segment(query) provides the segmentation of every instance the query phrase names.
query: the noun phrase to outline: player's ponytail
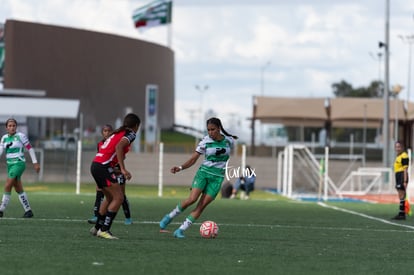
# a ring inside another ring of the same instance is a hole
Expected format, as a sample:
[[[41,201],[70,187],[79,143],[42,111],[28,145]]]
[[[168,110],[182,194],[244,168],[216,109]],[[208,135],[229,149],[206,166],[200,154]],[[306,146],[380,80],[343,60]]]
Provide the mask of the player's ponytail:
[[[217,126],[223,133],[225,135],[233,138],[234,139],[238,139],[238,136],[233,135],[229,133],[224,129],[220,120],[220,119],[213,117],[209,119],[208,119],[206,124],[213,124]]]

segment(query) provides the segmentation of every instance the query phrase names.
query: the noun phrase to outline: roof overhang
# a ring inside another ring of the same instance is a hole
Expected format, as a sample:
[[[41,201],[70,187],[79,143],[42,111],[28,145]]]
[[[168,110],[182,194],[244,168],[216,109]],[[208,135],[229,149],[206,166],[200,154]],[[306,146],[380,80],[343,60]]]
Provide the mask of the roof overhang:
[[[37,98],[17,97],[0,97],[0,115],[7,116],[23,116],[40,117],[61,118],[76,119],[78,116],[80,100],[66,99]]]
[[[333,127],[340,127],[361,128],[365,127],[374,128],[381,127],[384,120],[384,100],[380,98],[301,98],[271,97],[257,96],[255,99],[254,113],[253,118],[262,122],[260,123],[279,123],[288,126],[323,127],[326,121],[331,121]],[[403,121],[414,119],[414,104],[410,102],[406,102],[398,99],[390,98],[389,106],[390,112],[389,120],[392,121],[398,120]]]

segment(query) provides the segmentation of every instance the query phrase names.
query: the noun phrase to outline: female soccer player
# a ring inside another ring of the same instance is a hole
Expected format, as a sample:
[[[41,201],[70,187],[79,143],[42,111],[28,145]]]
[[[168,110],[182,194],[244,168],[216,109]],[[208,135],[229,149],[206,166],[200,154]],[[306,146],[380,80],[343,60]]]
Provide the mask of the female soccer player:
[[[117,175],[118,182],[121,186],[124,196],[124,200],[122,204],[123,211],[125,216],[125,224],[128,225],[132,224],[131,214],[128,200],[126,195],[125,186],[126,181],[124,175],[120,171],[118,163],[115,167],[116,177]],[[94,206],[93,210],[94,214],[93,218],[88,219],[88,223],[92,224],[96,223],[100,206],[104,198],[104,193],[100,188],[96,187],[96,194]],[[99,151],[99,148],[103,145],[107,138],[112,134],[113,130],[112,125],[107,124],[102,127],[102,140],[98,142],[97,147],[97,151]]]
[[[399,211],[397,215],[392,219],[401,220],[406,220],[405,205],[406,193],[408,182],[408,177],[409,159],[408,155],[404,150],[402,142],[398,141],[394,143],[395,145],[396,156],[394,164],[395,182],[395,187],[398,193],[399,203]]]
[[[185,238],[184,231],[188,229],[200,216],[205,208],[214,200],[221,189],[221,185],[225,175],[225,168],[233,147],[234,139],[239,138],[226,132],[222,125],[221,121],[217,118],[211,118],[207,120],[207,127],[208,135],[201,140],[196,149],[189,159],[180,166],[173,166],[170,172],[174,174],[192,166],[198,159],[200,155],[205,154],[205,159],[196,173],[192,182],[191,190],[188,198],[182,201],[169,213],[164,216],[160,222],[160,231],[164,233],[168,224],[178,215],[198,200],[198,202],[194,210],[187,216],[185,220],[178,229],[174,231],[173,235],[177,238]]]
[[[98,188],[102,189],[105,197],[101,204],[98,214],[98,218],[96,224],[90,231],[93,235],[108,239],[118,239],[110,231],[112,223],[120,207],[124,200],[124,195],[121,187],[117,180],[116,174],[114,168],[115,164],[119,164],[120,171],[124,175],[126,180],[131,180],[131,173],[126,169],[124,161],[126,153],[128,152],[131,144],[134,141],[141,122],[137,115],[130,113],[125,116],[123,125],[112,134],[99,149],[91,165],[91,173],[96,183]]]
[[[11,191],[13,186],[18,195],[25,212],[23,216],[25,218],[33,218],[33,213],[29,203],[27,195],[24,191],[21,178],[26,166],[24,152],[24,148],[28,151],[33,163],[35,171],[38,173],[40,170],[40,165],[38,164],[34,150],[25,134],[17,131],[17,122],[14,118],[10,118],[5,122],[7,134],[3,135],[0,142],[0,156],[4,150],[6,154],[7,170],[8,174],[0,207],[0,217],[2,217],[11,197]]]
[[[101,203],[104,198],[104,194],[102,190],[97,185],[96,187],[96,193],[94,207],[93,209],[94,215],[92,218],[88,219],[88,223],[92,224],[96,223],[99,210]],[[108,124],[107,124],[102,127],[101,135],[102,133],[102,140],[98,142],[97,147],[97,151],[99,151],[100,146],[102,146],[107,138],[112,134],[113,130],[112,126]]]

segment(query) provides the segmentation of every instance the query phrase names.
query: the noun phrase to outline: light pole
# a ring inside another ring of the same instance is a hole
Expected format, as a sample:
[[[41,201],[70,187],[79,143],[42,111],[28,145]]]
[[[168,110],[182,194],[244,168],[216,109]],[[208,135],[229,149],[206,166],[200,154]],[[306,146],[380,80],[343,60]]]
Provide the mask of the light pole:
[[[209,88],[208,84],[203,86],[195,85],[195,89],[200,92],[200,108],[199,113],[200,111],[201,128],[201,132],[204,132],[204,126],[203,109],[203,96],[204,92],[206,92]]]
[[[377,61],[378,61],[378,81],[380,82],[382,78],[381,77],[381,63],[382,55],[384,55],[380,52],[379,52],[375,55],[371,52],[369,53],[372,58]]]
[[[364,107],[364,111],[363,128],[363,146],[362,150],[363,158],[363,167],[365,167],[366,161],[366,145],[367,127],[367,104],[364,104],[363,109]]]
[[[399,116],[398,107],[398,96],[401,91],[404,88],[400,85],[396,85],[392,87],[391,94],[394,98],[395,106],[395,113],[394,132],[394,142],[398,141],[398,129],[399,123],[398,114]]]
[[[195,129],[194,121],[195,115],[195,113],[198,111],[195,109],[189,109],[187,110],[190,120],[190,125],[192,129],[191,130],[192,132],[194,128]]]
[[[379,44],[380,48],[384,47],[385,64],[384,83],[383,96],[384,106],[383,129],[383,141],[384,145],[383,152],[383,163],[384,167],[390,167],[390,142],[389,119],[390,115],[389,106],[390,102],[389,101],[389,29],[390,7],[390,0],[386,0],[385,3],[385,43],[381,42]]]
[[[187,111],[189,114],[190,120],[190,124],[191,122],[189,133],[193,135],[195,138],[195,144],[197,145],[198,140],[196,128],[194,124],[194,121],[195,115],[197,112],[197,110],[195,109],[188,109]]]
[[[413,34],[411,35],[407,35],[405,36],[401,35],[397,36],[405,43],[409,45],[408,50],[409,48],[408,57],[408,68],[407,87],[407,92],[406,105],[407,107],[410,99],[410,94],[411,76],[411,68],[412,50],[412,46],[414,43],[414,36]]]

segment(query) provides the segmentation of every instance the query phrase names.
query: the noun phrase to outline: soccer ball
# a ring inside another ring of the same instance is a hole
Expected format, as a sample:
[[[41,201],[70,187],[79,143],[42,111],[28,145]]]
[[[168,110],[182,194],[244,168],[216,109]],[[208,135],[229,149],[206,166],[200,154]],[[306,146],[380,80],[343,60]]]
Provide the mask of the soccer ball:
[[[219,228],[218,229],[218,225],[213,221],[205,221],[201,224],[200,229],[200,235],[204,238],[213,238],[217,237]]]

